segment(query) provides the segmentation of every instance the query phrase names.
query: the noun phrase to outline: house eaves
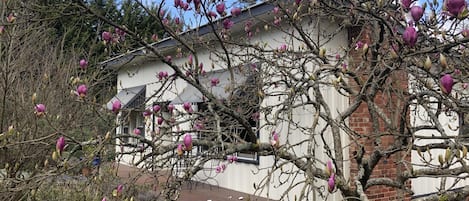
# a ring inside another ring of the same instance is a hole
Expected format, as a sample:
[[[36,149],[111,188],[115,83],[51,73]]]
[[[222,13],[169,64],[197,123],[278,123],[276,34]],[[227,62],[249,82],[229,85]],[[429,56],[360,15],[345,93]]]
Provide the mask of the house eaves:
[[[243,22],[254,17],[259,17],[265,15],[269,12],[273,10],[274,6],[273,4],[266,2],[254,5],[243,10],[241,14],[235,17],[230,15],[218,19],[210,23],[191,29],[180,34],[181,38],[192,36],[202,37],[214,32],[213,31],[212,23],[214,27],[217,30],[222,21],[226,19],[230,19],[234,24],[233,30],[234,32],[243,30],[242,22]],[[117,56],[109,59],[100,63],[101,68],[116,68],[136,62],[144,62],[149,60],[151,55],[154,55],[148,53],[147,48],[143,47],[139,48]],[[153,47],[163,52],[170,51],[174,51],[177,46],[179,42],[173,38],[169,37],[157,42],[150,44]]]

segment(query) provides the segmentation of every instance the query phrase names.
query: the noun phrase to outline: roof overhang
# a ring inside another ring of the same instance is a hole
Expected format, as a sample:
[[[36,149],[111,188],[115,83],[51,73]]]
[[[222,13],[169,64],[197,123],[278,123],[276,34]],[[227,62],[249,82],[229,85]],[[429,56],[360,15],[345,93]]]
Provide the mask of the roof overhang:
[[[274,6],[273,4],[267,2],[263,2],[244,9],[241,14],[235,17],[230,15],[216,20],[212,22],[184,32],[180,34],[181,38],[198,37],[206,37],[212,34],[214,29],[218,29],[224,19],[229,19],[235,24],[231,30],[234,34],[240,32],[244,30],[244,26],[241,22],[251,19],[255,19],[260,17],[273,18],[273,15],[266,15],[273,10]],[[146,47],[142,47],[109,59],[98,64],[103,68],[116,68],[136,63],[144,63],[150,61],[155,58],[153,54],[148,51]],[[150,44],[153,47],[157,49],[163,53],[173,51],[175,51],[179,44],[178,41],[173,38],[166,38],[160,41]]]

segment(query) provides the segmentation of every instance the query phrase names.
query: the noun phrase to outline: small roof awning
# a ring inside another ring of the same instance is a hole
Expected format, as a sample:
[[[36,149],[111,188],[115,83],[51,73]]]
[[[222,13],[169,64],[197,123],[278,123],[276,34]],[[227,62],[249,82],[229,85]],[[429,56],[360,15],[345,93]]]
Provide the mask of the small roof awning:
[[[209,72],[203,76],[199,76],[199,80],[200,84],[204,87],[210,92],[218,99],[224,99],[229,98],[230,94],[239,86],[245,83],[247,76],[240,74],[239,70],[234,72],[234,82],[235,86],[232,86],[231,78],[229,70],[221,70]],[[204,102],[205,100],[201,92],[196,88],[192,85],[188,84],[181,93],[179,93],[177,97],[170,103],[175,104],[182,104],[185,102],[189,102],[193,103],[200,102]],[[214,78],[218,78],[220,82],[215,86],[211,86],[211,80]]]
[[[136,108],[144,104],[145,101],[146,85],[142,85],[140,86],[139,86],[128,88],[123,89],[117,94],[107,103],[107,107],[108,109],[112,109],[112,105],[114,101],[118,100],[121,102],[122,108],[123,109]]]

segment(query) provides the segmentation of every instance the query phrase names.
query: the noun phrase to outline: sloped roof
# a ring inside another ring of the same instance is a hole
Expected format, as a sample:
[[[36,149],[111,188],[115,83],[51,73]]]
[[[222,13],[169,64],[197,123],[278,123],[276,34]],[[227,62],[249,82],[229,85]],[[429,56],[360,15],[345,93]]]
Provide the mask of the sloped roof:
[[[273,4],[267,2],[263,2],[242,10],[242,13],[236,17],[231,15],[223,17],[213,21],[213,26],[218,27],[222,20],[229,19],[233,22],[235,26],[241,22],[245,21],[253,17],[260,16],[266,14],[274,8]],[[102,68],[113,68],[122,66],[132,62],[137,58],[144,59],[146,58],[148,54],[145,47],[141,47],[139,48],[117,56],[104,61],[99,64]],[[207,24],[191,29],[180,34],[181,37],[187,36],[195,34],[198,36],[203,36],[212,33],[213,29],[211,24],[207,22]],[[167,50],[176,47],[178,43],[175,39],[169,37],[157,42],[150,44],[151,46],[156,48],[160,50]]]

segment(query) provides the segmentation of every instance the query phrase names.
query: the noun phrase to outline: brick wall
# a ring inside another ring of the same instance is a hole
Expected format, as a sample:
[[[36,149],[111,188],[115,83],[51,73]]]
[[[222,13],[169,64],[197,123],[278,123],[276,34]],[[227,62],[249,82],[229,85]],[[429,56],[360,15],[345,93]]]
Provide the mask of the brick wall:
[[[353,180],[358,171],[357,162],[353,159],[356,152],[363,147],[365,158],[369,157],[372,151],[378,148],[385,148],[394,142],[394,136],[379,136],[380,142],[375,141],[379,138],[375,135],[387,130],[383,125],[383,121],[380,121],[380,132],[376,133],[373,132],[370,113],[366,104],[362,103],[358,109],[353,113],[349,119],[349,125],[356,133],[355,139],[357,143],[352,145],[350,151],[352,160],[351,167],[351,177]],[[381,91],[375,98],[374,102],[384,109],[385,113],[389,116],[397,120],[400,116],[402,106],[399,100],[404,92],[407,88],[408,80],[405,72],[396,72],[391,75],[391,79],[387,81],[386,86],[382,89],[396,89],[398,90]],[[401,171],[405,170],[401,162],[403,161],[410,161],[410,154],[401,153],[398,153],[382,158],[372,172],[371,178],[385,177],[395,179],[397,174]],[[374,186],[367,189],[366,193],[369,199],[374,201],[403,200],[410,200],[410,196],[404,192],[395,188],[380,186]],[[358,50],[351,53],[349,63],[349,69],[354,70],[364,81],[368,78],[366,61],[363,59],[362,50]],[[372,32],[368,29],[363,29],[360,27],[351,28],[349,33],[350,39],[350,43],[354,46],[354,39],[359,37],[362,42],[372,44]],[[354,101],[353,96],[350,101]],[[359,66],[360,70],[355,69]],[[410,181],[407,185],[410,187]],[[350,81],[351,85],[354,82]]]

